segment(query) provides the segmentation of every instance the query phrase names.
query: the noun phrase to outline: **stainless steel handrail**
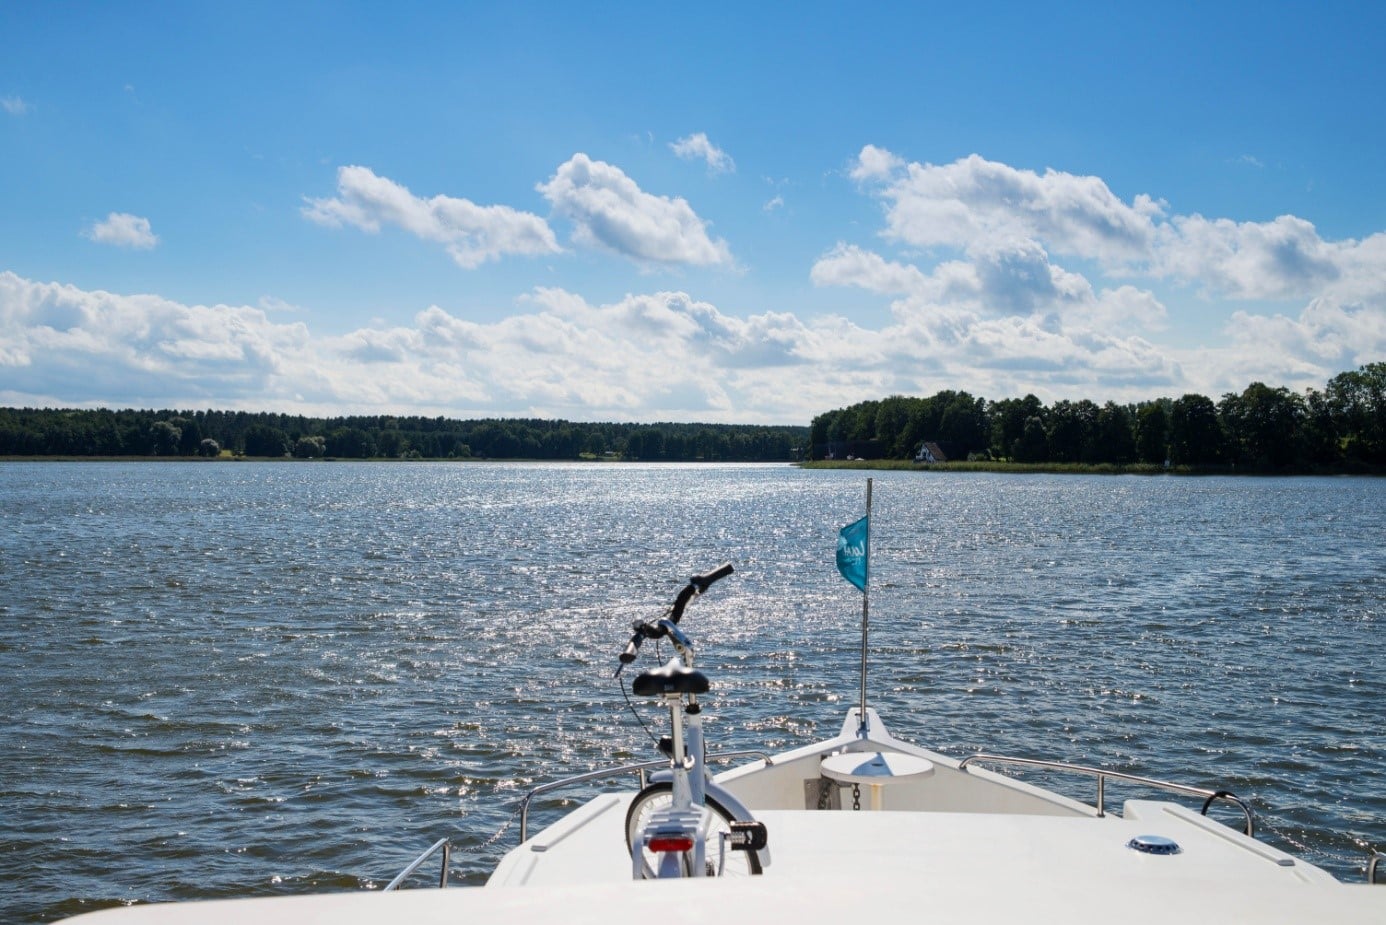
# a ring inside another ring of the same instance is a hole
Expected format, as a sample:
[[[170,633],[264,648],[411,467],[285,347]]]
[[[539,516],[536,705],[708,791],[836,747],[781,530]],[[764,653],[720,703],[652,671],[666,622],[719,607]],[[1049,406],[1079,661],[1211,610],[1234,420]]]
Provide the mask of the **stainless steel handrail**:
[[[528,815],[530,803],[536,796],[569,786],[594,780],[626,774],[639,774],[642,790],[646,782],[646,772],[669,767],[668,759],[655,760],[593,771],[541,785],[528,792],[520,802],[520,843],[527,840]],[[773,763],[769,754],[756,750],[736,750],[706,755],[705,761],[723,760],[741,757],[754,757],[764,761],[768,767]]]
[[[451,849],[449,839],[443,838],[436,842],[421,854],[402,871],[384,888],[382,892],[394,891],[425,862],[428,858],[441,849],[443,857],[439,888],[447,887]]]
[[[1366,879],[1369,884],[1377,884],[1376,875],[1378,864],[1381,860],[1386,859],[1386,855],[1374,851],[1372,857],[1369,859],[1366,871]]]
[[[962,759],[958,770],[966,771],[968,765],[974,762],[983,762],[1018,765],[1088,775],[1097,778],[1097,793],[1096,806],[1098,817],[1105,816],[1105,785],[1108,778],[1148,787],[1165,790],[1185,795],[1206,798],[1201,812],[1204,816],[1213,801],[1223,799],[1233,803],[1241,809],[1245,818],[1245,834],[1254,838],[1254,819],[1252,811],[1247,804],[1230,792],[1221,790],[1216,791],[1104,769],[1061,762],[982,753],[977,753]]]

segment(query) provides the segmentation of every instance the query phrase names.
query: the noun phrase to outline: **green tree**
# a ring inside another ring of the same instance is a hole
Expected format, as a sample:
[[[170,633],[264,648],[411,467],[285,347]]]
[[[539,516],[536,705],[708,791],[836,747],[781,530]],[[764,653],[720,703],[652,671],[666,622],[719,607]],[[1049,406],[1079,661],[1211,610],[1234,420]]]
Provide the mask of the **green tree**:
[[[398,428],[388,428],[378,432],[376,436],[376,445],[378,455],[385,458],[401,458],[409,446]]]
[[[908,444],[912,437],[910,430],[910,406],[913,400],[900,395],[892,395],[881,401],[877,408],[873,428],[874,434],[882,443],[887,458],[906,459],[912,455],[914,447]]]
[[[1164,400],[1141,404],[1136,412],[1136,457],[1142,462],[1162,465],[1168,458],[1168,409]]]
[[[1217,410],[1212,401],[1205,396],[1190,393],[1183,396],[1172,404],[1169,417],[1169,458],[1173,463],[1183,465],[1200,465],[1217,463],[1223,459],[1223,434]]]
[[[293,450],[293,457],[303,459],[313,459],[320,458],[326,455],[326,439],[318,434],[313,436],[302,436],[295,442]]]
[[[1124,465],[1136,460],[1135,428],[1133,419],[1129,408],[1109,401],[1098,411],[1092,462],[1107,462]]]
[[[1019,446],[1026,429],[1027,422],[1032,418],[1038,419],[1042,425],[1045,410],[1039,399],[1032,394],[1028,394],[1022,399],[1007,399],[991,404],[991,442],[993,455],[999,458],[1018,458]]]
[[[1048,440],[1045,424],[1039,415],[1035,415],[1026,420],[1021,436],[1015,443],[1013,457],[1015,461],[1025,463],[1036,463],[1049,461],[1049,453]]]
[[[181,430],[179,453],[184,456],[198,455],[203,437],[200,426],[195,420],[188,420],[184,418],[178,418],[173,421]]]
[[[165,419],[153,423],[150,428],[150,455],[165,456],[179,455],[180,450],[182,433],[180,428]]]
[[[989,441],[990,427],[986,412],[986,400],[975,398],[966,392],[960,392],[953,396],[944,407],[939,429],[939,437],[963,458],[986,449]]]
[[[1377,465],[1386,465],[1386,362],[1366,364],[1358,370],[1341,373],[1329,381],[1325,390],[1328,410],[1333,422],[1333,430],[1347,458]]]
[[[244,451],[247,456],[278,458],[288,455],[290,445],[288,436],[280,429],[264,424],[252,424],[246,431],[244,438]]]
[[[1304,400],[1284,387],[1273,388],[1256,381],[1239,395],[1227,393],[1220,404],[1219,411],[1233,451],[1237,460],[1259,468],[1283,468],[1303,463],[1304,426],[1308,412]]]
[[[1079,402],[1061,401],[1054,404],[1050,409],[1047,423],[1048,459],[1057,462],[1077,462],[1087,460],[1096,428],[1097,408],[1091,401],[1084,400]]]
[[[376,456],[375,442],[371,434],[358,427],[339,427],[331,432],[326,438],[326,451],[329,456],[351,459],[367,459]]]

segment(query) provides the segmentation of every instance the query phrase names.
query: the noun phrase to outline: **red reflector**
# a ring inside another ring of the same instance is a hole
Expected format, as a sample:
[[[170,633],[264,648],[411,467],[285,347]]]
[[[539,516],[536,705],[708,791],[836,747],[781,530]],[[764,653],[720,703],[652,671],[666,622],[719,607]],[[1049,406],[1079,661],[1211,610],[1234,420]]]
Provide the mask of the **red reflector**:
[[[684,852],[692,850],[694,842],[692,838],[684,836],[654,836],[649,842],[648,846],[650,851],[663,853],[668,852]]]

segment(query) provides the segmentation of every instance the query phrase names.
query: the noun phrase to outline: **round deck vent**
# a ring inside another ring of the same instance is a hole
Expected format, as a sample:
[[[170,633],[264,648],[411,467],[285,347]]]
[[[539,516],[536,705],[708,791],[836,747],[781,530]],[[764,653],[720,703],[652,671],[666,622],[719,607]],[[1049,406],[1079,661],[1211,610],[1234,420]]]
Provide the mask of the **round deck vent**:
[[[1152,835],[1140,835],[1133,838],[1127,843],[1127,847],[1142,853],[1157,855],[1171,855],[1179,853],[1181,849],[1176,842],[1164,836]]]

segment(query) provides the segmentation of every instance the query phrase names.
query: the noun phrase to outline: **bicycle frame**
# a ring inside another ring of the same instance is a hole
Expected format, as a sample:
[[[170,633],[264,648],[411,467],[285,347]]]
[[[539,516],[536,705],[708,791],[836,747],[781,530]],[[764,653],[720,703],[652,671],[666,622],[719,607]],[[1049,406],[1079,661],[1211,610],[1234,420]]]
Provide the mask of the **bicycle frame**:
[[[647,871],[646,849],[658,858],[655,877],[708,876],[706,842],[712,832],[714,811],[731,833],[719,829],[717,876],[722,873],[730,841],[737,838],[735,849],[755,852],[749,863],[754,874],[770,863],[762,826],[758,826],[746,806],[714,782],[706,768],[702,713],[696,695],[709,689],[706,677],[694,671],[693,643],[677,626],[688,600],[733,570],[728,564],[705,576],[695,576],[680,594],[666,617],[652,624],[639,623],[620,660],[622,668],[634,660],[641,641],[650,638],[670,638],[676,654],[662,670],[643,672],[633,686],[638,695],[660,697],[671,714],[670,768],[654,774],[656,785],[668,779],[670,805],[652,810],[638,835],[630,826],[649,789],[641,792],[632,804],[627,825],[631,851],[633,877],[640,880]]]
[[[679,756],[678,743],[681,737],[687,749],[686,761],[673,759],[669,768],[653,772],[649,777],[652,782],[668,781],[672,784],[673,808],[686,807],[690,809],[704,806],[709,795],[739,820],[752,821],[754,817],[750,810],[735,796],[715,782],[705,760],[705,745],[701,710],[687,714],[686,726],[682,733],[675,732],[673,736],[675,744],[674,755]],[[681,701],[671,704],[671,724],[677,730],[681,724],[682,705]],[[769,846],[755,849],[762,867],[770,866]],[[639,850],[633,852],[633,863],[636,878],[640,876]],[[700,851],[704,848],[706,832],[699,832],[695,844]],[[705,870],[706,858],[695,858],[698,871]],[[687,792],[686,803],[681,802],[681,792]]]
[[[705,806],[708,777],[705,767],[701,709],[694,693],[669,692],[662,696],[669,711],[672,743],[669,771],[655,774],[655,780],[668,774],[672,787],[671,806],[651,818],[642,837],[642,844],[633,846],[632,855],[633,874],[637,880],[642,876],[643,848],[659,844],[681,843],[691,839],[689,871],[691,876],[703,876],[706,869],[705,842],[707,832],[701,809]],[[693,669],[694,655],[692,642],[676,625],[666,619],[657,624],[671,640],[676,652],[676,660],[686,669]],[[660,851],[661,861],[658,877],[678,876],[676,851]]]

